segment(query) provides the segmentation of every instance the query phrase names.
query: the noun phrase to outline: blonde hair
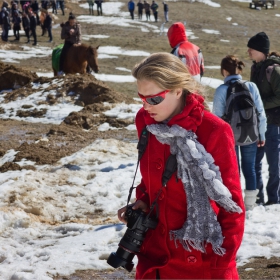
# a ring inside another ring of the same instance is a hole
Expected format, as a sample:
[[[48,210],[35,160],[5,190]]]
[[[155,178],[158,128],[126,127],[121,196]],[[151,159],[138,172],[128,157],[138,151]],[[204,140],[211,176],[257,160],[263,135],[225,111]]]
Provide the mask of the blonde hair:
[[[141,61],[140,63],[136,64],[132,70],[132,75],[138,80],[147,80],[152,81],[158,86],[163,89],[173,90],[175,89],[182,88],[185,95],[192,93],[197,93],[205,97],[205,92],[204,88],[197,82],[193,78],[190,74],[186,66],[179,58],[172,54],[162,52],[153,54]]]

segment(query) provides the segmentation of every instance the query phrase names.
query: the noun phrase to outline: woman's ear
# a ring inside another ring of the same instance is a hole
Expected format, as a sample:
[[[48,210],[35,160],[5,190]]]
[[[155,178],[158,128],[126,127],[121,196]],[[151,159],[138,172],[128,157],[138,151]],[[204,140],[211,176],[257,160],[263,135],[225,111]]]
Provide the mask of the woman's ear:
[[[176,98],[179,99],[181,98],[183,91],[183,89],[181,88],[177,88],[179,89],[175,89],[174,91],[176,95]]]

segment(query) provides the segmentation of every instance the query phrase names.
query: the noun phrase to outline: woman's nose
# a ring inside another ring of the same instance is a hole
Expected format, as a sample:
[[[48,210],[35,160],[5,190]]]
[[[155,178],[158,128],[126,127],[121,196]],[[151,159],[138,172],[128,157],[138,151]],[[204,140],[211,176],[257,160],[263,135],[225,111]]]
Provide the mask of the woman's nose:
[[[145,110],[148,110],[149,109],[151,105],[145,101],[143,101],[143,106]]]

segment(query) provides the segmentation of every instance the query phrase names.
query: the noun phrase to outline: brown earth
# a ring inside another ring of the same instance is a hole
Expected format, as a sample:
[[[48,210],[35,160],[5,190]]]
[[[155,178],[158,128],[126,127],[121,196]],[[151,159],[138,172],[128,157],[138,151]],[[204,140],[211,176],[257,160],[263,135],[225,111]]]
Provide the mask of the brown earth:
[[[91,143],[97,138],[113,138],[131,140],[136,140],[136,133],[122,129],[134,120],[121,121],[107,117],[101,113],[109,108],[100,103],[105,101],[111,104],[118,102],[132,103],[137,91],[134,83],[116,83],[110,82],[104,83],[89,75],[80,76],[72,75],[58,78],[59,81],[63,80],[63,85],[58,89],[52,82],[54,78],[39,78],[33,71],[46,72],[51,72],[51,57],[36,57],[9,65],[0,63],[0,90],[14,89],[6,94],[4,103],[33,93],[31,82],[40,84],[51,83],[45,91],[56,90],[56,94],[50,94],[44,102],[51,105],[56,103],[58,99],[74,92],[73,98],[78,97],[76,104],[84,108],[79,112],[73,112],[59,125],[29,123],[24,121],[19,121],[7,119],[0,119],[0,156],[4,155],[8,149],[14,149],[19,151],[14,161],[0,166],[0,173],[21,168],[16,162],[24,158],[33,161],[37,164],[53,164],[62,157],[72,154]],[[222,8],[213,8],[201,3],[182,0],[168,3],[170,22],[165,24],[166,29],[175,21],[186,21],[187,30],[192,30],[198,39],[192,41],[202,49],[206,66],[217,66],[226,54],[236,54],[246,63],[247,69],[242,77],[249,80],[249,70],[251,63],[248,57],[246,45],[249,38],[258,32],[264,31],[269,35],[271,42],[271,50],[279,50],[279,19],[274,15],[279,13],[279,6],[274,9],[257,11],[248,8],[248,3],[244,3],[221,0],[213,1],[222,4]],[[128,28],[110,25],[95,25],[82,23],[82,31],[84,35],[101,34],[111,36],[107,39],[91,39],[87,42],[95,46],[118,46],[124,49],[146,51],[151,53],[171,50],[166,36],[151,32],[142,32],[137,28]],[[249,264],[239,268],[240,279],[280,279],[280,258],[267,259],[263,258],[253,258]],[[82,279],[133,279],[134,273],[127,274],[123,269],[103,271],[78,271],[74,274],[69,276],[56,276],[55,280],[69,279],[73,280]],[[139,57],[121,55],[117,58],[99,60],[100,73],[111,74],[124,74],[115,67],[122,67],[130,69],[143,58]],[[66,21],[68,13],[72,11],[78,16],[87,13],[87,10],[80,8],[76,2],[66,1],[66,16],[62,16],[60,10],[54,20],[54,24]],[[60,43],[60,29],[53,29],[53,43],[47,43],[47,36],[40,36],[41,31],[37,28],[38,45],[54,47]],[[23,104],[22,110],[18,110],[17,115],[24,117],[28,116],[41,117],[47,112]],[[20,42],[0,43],[0,49],[21,50],[26,38],[22,37]],[[94,126],[105,121],[121,129],[112,131],[100,132]],[[213,69],[206,69],[205,76],[222,79],[219,70]],[[163,11],[159,0],[159,22],[148,22],[160,27],[163,22]],[[219,30],[220,34],[207,34],[201,29]],[[210,101],[214,92],[212,88],[207,88]],[[0,104],[0,118],[4,111]],[[126,1],[124,1],[123,11],[126,11]],[[232,17],[231,21],[227,21],[226,17]],[[222,43],[221,39],[231,41]],[[28,165],[26,168],[37,168]],[[96,113],[99,117],[92,117]]]

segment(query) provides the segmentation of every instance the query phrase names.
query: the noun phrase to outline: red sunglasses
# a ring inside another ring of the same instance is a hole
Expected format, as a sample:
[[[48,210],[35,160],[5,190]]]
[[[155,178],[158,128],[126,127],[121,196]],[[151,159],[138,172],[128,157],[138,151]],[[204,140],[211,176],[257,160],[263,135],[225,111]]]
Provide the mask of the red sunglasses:
[[[165,98],[165,96],[169,91],[170,93],[170,90],[167,90],[163,91],[155,95],[149,96],[145,96],[141,95],[138,91],[138,94],[142,101],[147,103],[151,105],[157,105],[161,103]]]

